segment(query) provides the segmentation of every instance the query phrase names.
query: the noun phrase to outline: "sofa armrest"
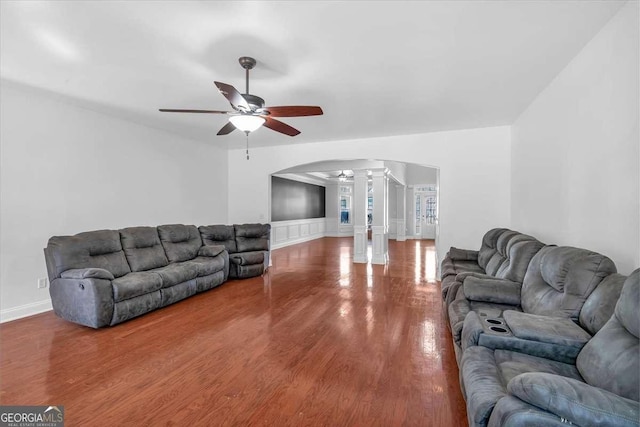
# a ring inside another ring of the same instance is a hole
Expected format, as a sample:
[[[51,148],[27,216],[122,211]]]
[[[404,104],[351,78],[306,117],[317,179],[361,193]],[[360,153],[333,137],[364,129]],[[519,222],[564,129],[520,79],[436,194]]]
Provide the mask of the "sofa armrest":
[[[458,273],[456,276],[456,281],[457,281],[461,283],[468,277],[474,277],[482,279],[482,278],[486,278],[490,279],[495,277],[483,273],[473,272],[461,272],[463,273]]]
[[[640,413],[640,404],[607,391],[573,379],[546,373],[524,373],[513,378],[507,385],[508,392],[525,402],[554,414],[576,425],[629,426],[637,426]]]
[[[254,251],[252,252],[236,253],[230,255],[230,261],[237,265],[247,265],[264,264],[265,255],[265,251]]]
[[[521,283],[515,282],[509,280],[489,277],[479,277],[469,276],[463,281],[463,286],[465,297],[470,300],[515,305],[520,305],[520,301]]]
[[[543,342],[577,348],[580,349],[591,339],[591,335],[575,323],[571,319],[567,318],[544,316],[510,310],[505,310],[503,316],[505,321],[515,337],[527,340]]]
[[[66,279],[84,279],[91,278],[109,280],[114,280],[114,275],[106,269],[98,268],[83,268],[81,269],[73,269],[67,270],[61,273],[61,278]]]
[[[98,328],[110,325],[113,317],[114,301],[112,285],[110,280],[91,278],[77,279],[59,278],[52,281],[50,287],[50,293],[54,312],[59,316],[72,322],[94,328]]]
[[[478,251],[462,249],[451,247],[449,251],[449,256],[451,260],[464,261],[477,261],[479,252]]]
[[[200,248],[198,252],[198,256],[210,257],[214,257],[217,256],[225,250],[225,246],[223,245],[207,245],[200,247]]]
[[[478,345],[480,335],[484,333],[484,329],[481,320],[479,316],[475,311],[470,311],[466,316],[464,320],[461,337],[461,346],[463,351],[469,347]]]

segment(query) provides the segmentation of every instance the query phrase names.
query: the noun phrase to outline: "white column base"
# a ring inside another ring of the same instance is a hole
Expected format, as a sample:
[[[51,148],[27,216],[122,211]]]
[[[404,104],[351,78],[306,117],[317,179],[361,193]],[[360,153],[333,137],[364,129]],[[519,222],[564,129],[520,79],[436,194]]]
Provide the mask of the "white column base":
[[[386,264],[388,261],[388,232],[385,226],[372,226],[372,264]]]
[[[368,263],[368,256],[367,251],[368,243],[367,226],[354,226],[354,248],[353,263]]]

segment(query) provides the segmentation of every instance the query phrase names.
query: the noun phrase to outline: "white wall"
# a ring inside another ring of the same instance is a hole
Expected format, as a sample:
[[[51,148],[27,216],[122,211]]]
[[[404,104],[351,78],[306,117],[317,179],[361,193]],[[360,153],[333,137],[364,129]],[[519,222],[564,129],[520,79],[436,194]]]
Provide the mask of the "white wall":
[[[213,145],[190,140],[91,111],[69,103],[64,99],[2,80],[0,104],[0,145],[1,163],[0,188],[1,206],[0,229],[1,272],[0,279],[1,315],[5,320],[43,310],[50,306],[48,289],[36,289],[37,278],[47,277],[43,251],[49,237],[99,229],[115,229],[129,226],[180,223],[201,225],[227,222],[227,153]]]
[[[407,185],[424,184],[437,184],[437,169],[433,168],[427,168],[423,167],[413,164],[408,164],[407,167],[406,181]]]
[[[535,100],[513,125],[512,170],[512,220],[514,229],[531,234],[548,243],[582,247],[605,254],[614,260],[620,272],[627,274],[640,265],[639,87],[639,35],[638,2],[628,2],[619,12],[583,49]]]
[[[451,245],[469,248],[478,248],[484,233],[491,228],[499,226],[510,227],[510,127],[495,127],[489,128],[388,137],[259,148],[252,149],[251,159],[247,161],[242,150],[229,150],[229,170],[233,177],[229,182],[229,221],[234,222],[260,222],[260,216],[267,218],[270,211],[269,174],[300,164],[339,158],[368,158],[417,163],[440,168],[440,238],[438,244],[438,253],[441,258]],[[250,137],[259,138],[260,132],[269,131],[263,128]]]

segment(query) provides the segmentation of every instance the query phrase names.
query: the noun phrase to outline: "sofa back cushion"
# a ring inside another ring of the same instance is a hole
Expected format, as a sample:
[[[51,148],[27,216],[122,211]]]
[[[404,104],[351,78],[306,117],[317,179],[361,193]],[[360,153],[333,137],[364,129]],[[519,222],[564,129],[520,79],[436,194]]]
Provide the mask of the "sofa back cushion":
[[[485,271],[487,275],[495,276],[500,267],[506,259],[508,254],[508,245],[512,238],[513,238],[519,234],[518,232],[510,230],[506,230],[500,235],[496,241],[495,250],[492,255],[489,259],[485,267]]]
[[[640,269],[637,269],[627,278],[615,308],[614,314],[605,325],[585,346],[579,354],[576,363],[576,367],[587,383],[611,392],[623,397],[637,401],[640,399],[639,383],[640,367],[639,361],[640,357],[639,337],[640,333],[640,310],[638,310],[638,301],[640,301]]]
[[[173,225],[162,225],[157,227],[159,236],[167,258],[172,263],[190,260],[196,258],[199,250],[202,245],[202,240],[198,229],[193,225],[171,224]]]
[[[605,277],[616,272],[616,268],[612,260],[605,256],[588,250],[570,247],[545,246],[532,258],[525,275],[521,292],[521,304],[523,311],[534,314],[564,317],[570,317],[577,322],[581,309],[587,298]]]
[[[496,228],[488,231],[483,237],[481,246],[478,253],[478,263],[482,268],[486,270],[487,265],[497,250],[496,247],[498,238],[505,232],[511,231],[504,228]]]
[[[603,280],[589,296],[585,302],[580,312],[579,319],[580,325],[592,335],[596,334],[606,323],[610,319],[613,314],[627,276],[615,273],[608,276]]]
[[[120,237],[122,246],[126,257],[130,267],[133,272],[144,271],[165,266],[169,263],[160,240],[156,227],[131,227],[120,230]]]
[[[507,244],[506,251],[506,255],[495,274],[496,277],[505,279],[520,283],[523,282],[528,266],[534,255],[545,245],[536,239],[530,236],[522,234],[517,234],[511,238]]]
[[[270,230],[270,224],[243,224],[241,225],[234,225],[237,249],[238,252],[246,252],[264,250],[269,250]]]
[[[233,225],[210,225],[208,226],[201,226],[198,228],[202,238],[204,245],[223,245],[228,253],[236,253],[237,249],[235,237],[235,230]]]
[[[60,277],[61,272],[71,269],[90,268],[102,268],[112,273],[114,277],[121,277],[131,271],[122,248],[119,231],[109,230],[100,230],[80,233],[73,236],[55,236],[50,238],[45,253],[50,281]]]

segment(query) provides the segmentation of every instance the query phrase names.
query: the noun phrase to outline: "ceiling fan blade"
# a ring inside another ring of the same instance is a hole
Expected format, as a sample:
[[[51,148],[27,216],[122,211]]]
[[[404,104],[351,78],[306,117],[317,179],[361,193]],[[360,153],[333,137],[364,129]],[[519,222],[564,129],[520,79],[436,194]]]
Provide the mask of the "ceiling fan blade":
[[[267,116],[262,116],[265,120],[264,126],[278,132],[285,134],[289,136],[295,136],[301,133],[300,131],[280,121],[271,118]]]
[[[234,125],[230,122],[229,122],[218,131],[217,135],[226,135],[230,133],[236,129]]]
[[[169,112],[190,113],[199,113],[220,114],[225,114],[232,113],[227,111],[211,110],[204,110],[182,109],[159,109],[159,111],[164,112]]]
[[[271,117],[292,117],[309,116],[322,115],[323,113],[321,107],[315,106],[276,106],[272,107],[264,107],[269,112]]]
[[[241,109],[247,111],[252,111],[249,105],[242,95],[232,86],[227,84],[215,81],[214,83],[223,96],[225,96],[235,110]]]

